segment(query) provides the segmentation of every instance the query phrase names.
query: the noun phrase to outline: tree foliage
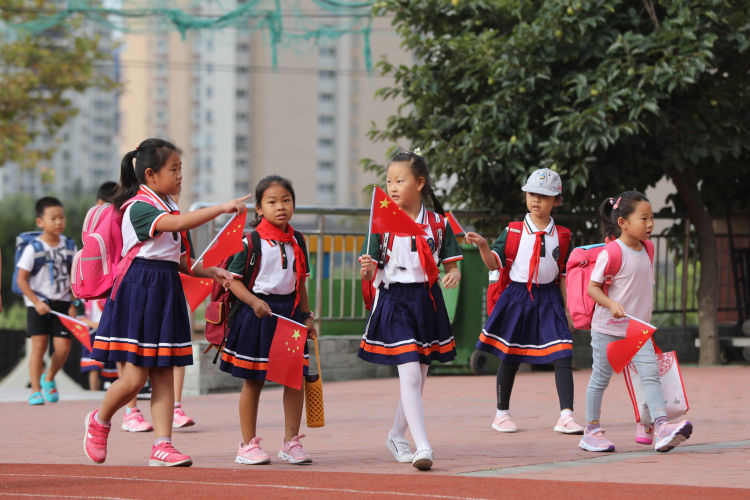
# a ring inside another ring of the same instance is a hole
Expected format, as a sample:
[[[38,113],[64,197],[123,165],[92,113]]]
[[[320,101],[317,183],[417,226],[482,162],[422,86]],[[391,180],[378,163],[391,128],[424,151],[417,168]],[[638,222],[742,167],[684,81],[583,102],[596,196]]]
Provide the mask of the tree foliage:
[[[54,151],[50,141],[44,141],[45,147],[34,141],[41,137],[51,137],[79,111],[71,106],[70,93],[83,92],[92,87],[116,89],[116,82],[97,69],[97,64],[112,59],[112,46],[101,45],[99,36],[88,34],[81,23],[74,20],[71,24],[50,29],[40,35],[32,36],[20,30],[0,30],[0,142],[0,166],[8,162],[15,162],[23,166],[35,166],[40,160],[50,158]],[[0,27],[28,21],[55,11],[57,2],[50,0],[4,0],[0,9]]]
[[[392,16],[404,48],[415,55],[415,64],[394,66],[385,59],[378,64],[382,72],[395,78],[395,85],[379,90],[379,97],[401,101],[398,114],[389,118],[386,127],[369,132],[374,140],[421,146],[434,174],[455,181],[446,196],[453,204],[502,212],[518,208],[519,188],[532,168],[548,167],[561,173],[564,186],[564,210],[591,212],[602,199],[625,189],[644,189],[666,175],[673,181],[696,229],[701,262],[700,314],[703,361],[715,360],[709,345],[715,343],[717,263],[715,240],[709,210],[726,210],[732,201],[746,202],[747,177],[750,169],[750,0],[449,0],[390,0],[377,3],[374,12]],[[367,167],[378,168],[378,162],[367,161]]]
[[[516,202],[519,185],[531,169],[545,166],[562,173],[567,203],[589,210],[602,196],[626,187],[644,187],[661,177],[670,165],[681,171],[687,166],[699,166],[701,172],[712,173],[715,167],[727,176],[747,171],[748,142],[748,46],[750,1],[664,1],[654,5],[658,28],[642,3],[630,0],[567,1],[471,0],[396,0],[375,4],[378,14],[391,14],[405,49],[414,53],[416,64],[395,66],[384,60],[378,64],[383,73],[394,76],[396,84],[378,91],[381,98],[402,100],[399,115],[390,117],[385,128],[370,132],[375,140],[421,146],[436,175],[460,174],[449,195],[454,201],[469,200],[472,206],[501,210]],[[727,198],[707,200],[712,205]]]

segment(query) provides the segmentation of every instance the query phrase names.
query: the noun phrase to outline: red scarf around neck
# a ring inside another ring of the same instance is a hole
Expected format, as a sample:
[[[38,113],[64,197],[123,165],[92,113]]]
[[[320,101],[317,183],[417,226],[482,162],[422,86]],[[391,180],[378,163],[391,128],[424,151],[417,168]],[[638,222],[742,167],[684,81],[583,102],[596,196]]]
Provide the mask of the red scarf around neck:
[[[297,274],[297,279],[295,300],[293,312],[296,310],[300,297],[300,292],[304,284],[306,276],[306,269],[305,256],[303,251],[294,237],[294,228],[289,224],[287,224],[287,232],[283,231],[263,218],[256,228],[256,230],[262,239],[275,241],[289,244],[290,242],[293,248],[295,261],[295,270]]]

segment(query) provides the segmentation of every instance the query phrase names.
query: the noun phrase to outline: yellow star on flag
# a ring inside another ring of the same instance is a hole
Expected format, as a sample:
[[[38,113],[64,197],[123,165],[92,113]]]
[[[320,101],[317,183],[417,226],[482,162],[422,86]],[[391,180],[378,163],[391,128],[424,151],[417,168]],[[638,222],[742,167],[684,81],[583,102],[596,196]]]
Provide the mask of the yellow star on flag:
[[[390,202],[391,201],[387,199],[383,199],[385,200],[380,201],[380,208],[387,208]]]
[[[294,332],[294,334],[292,336],[295,340],[299,339],[300,336],[299,329],[295,329]]]

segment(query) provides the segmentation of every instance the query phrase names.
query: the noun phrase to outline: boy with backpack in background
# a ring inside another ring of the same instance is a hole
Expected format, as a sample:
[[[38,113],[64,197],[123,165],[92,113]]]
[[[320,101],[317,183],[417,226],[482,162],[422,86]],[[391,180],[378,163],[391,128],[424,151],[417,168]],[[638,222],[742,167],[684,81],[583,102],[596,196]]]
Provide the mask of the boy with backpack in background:
[[[13,282],[15,292],[23,295],[27,311],[27,334],[31,339],[31,351],[29,359],[29,370],[32,393],[28,400],[30,405],[43,405],[45,401],[53,403],[59,400],[54,378],[67,359],[71,345],[71,333],[63,326],[58,317],[49,311],[54,311],[76,317],[76,308],[71,302],[70,270],[76,249],[74,241],[62,234],[66,225],[64,208],[59,199],[52,197],[43,197],[36,201],[36,224],[42,232],[27,232],[18,236],[16,244],[16,267]],[[53,340],[54,351],[46,372],[44,372],[43,356],[47,348],[50,335]]]

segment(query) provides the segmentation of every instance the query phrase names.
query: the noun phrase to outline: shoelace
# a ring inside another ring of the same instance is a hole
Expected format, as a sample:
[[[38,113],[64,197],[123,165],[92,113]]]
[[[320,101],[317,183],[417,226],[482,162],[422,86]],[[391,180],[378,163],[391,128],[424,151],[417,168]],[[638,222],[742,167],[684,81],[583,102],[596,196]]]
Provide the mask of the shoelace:
[[[401,454],[406,454],[410,453],[409,445],[408,442],[401,440],[393,439],[392,437],[392,442],[393,442],[397,450],[398,454],[403,455]]]
[[[184,411],[180,408],[175,408],[174,412],[175,414],[176,415],[180,417],[185,417],[186,415]]]

